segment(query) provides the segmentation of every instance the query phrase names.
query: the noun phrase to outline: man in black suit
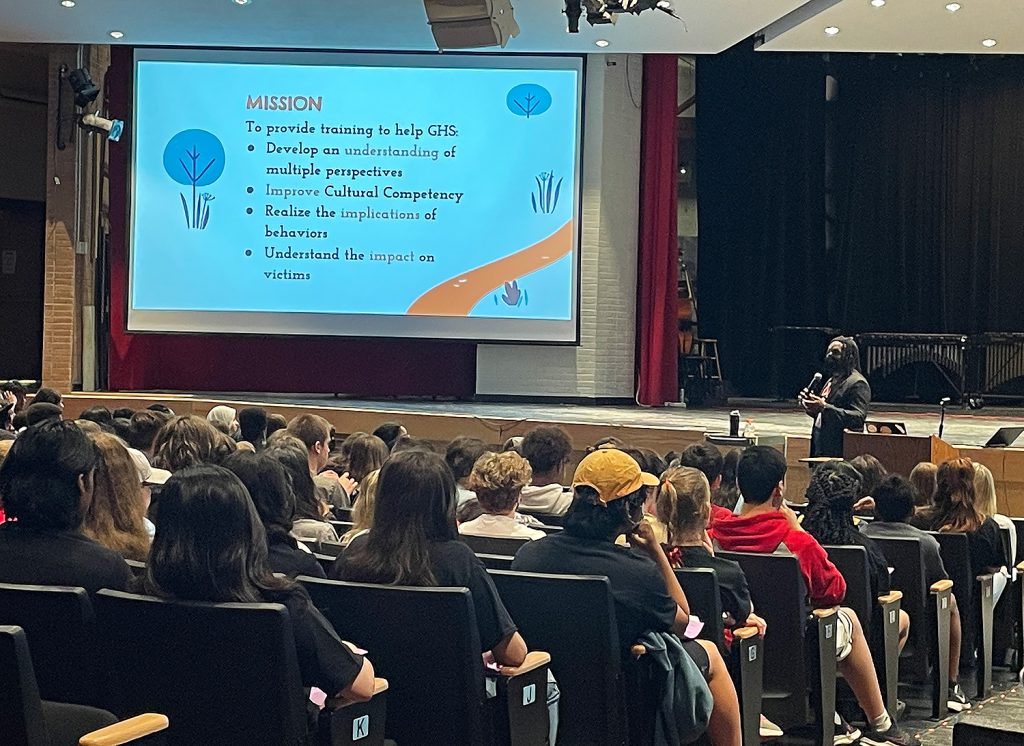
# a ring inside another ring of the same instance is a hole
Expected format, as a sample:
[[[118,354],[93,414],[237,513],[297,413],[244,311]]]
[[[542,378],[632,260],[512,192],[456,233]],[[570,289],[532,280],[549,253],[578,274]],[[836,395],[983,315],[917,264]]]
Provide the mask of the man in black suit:
[[[830,375],[819,395],[805,390],[800,397],[800,405],[807,414],[814,418],[811,440],[810,456],[843,456],[843,430],[862,431],[868,412],[871,395],[870,387],[866,379],[859,371],[859,351],[854,340],[849,337],[837,337],[831,341],[827,349],[825,360],[825,371]]]

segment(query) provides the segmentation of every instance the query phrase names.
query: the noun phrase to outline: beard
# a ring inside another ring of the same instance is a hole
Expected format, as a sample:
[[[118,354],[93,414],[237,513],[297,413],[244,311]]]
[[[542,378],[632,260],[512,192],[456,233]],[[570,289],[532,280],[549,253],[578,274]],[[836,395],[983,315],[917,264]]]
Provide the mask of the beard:
[[[824,369],[831,377],[843,371],[843,361],[830,356],[826,356],[824,364]]]

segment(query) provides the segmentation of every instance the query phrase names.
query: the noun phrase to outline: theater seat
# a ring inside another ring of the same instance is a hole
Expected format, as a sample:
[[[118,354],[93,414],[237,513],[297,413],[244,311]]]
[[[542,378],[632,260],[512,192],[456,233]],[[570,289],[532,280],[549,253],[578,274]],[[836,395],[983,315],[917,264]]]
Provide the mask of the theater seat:
[[[1016,730],[1006,730],[963,722],[958,722],[953,729],[952,746],[1024,746],[1024,733]]]
[[[459,538],[470,547],[475,553],[514,557],[519,548],[530,541],[529,539],[508,537],[479,536],[463,534]]]

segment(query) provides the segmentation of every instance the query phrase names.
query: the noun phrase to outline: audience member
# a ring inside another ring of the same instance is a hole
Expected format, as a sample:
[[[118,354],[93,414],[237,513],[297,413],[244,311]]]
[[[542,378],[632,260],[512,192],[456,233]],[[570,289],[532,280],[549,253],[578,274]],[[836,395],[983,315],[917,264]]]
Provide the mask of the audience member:
[[[113,420],[113,433],[123,441],[127,442],[128,437],[130,436],[131,424],[129,419],[115,417]]]
[[[722,548],[729,551],[772,553],[784,546],[796,556],[805,579],[811,604],[814,608],[838,606],[845,597],[846,583],[821,546],[801,525],[795,513],[783,503],[787,465],[784,456],[776,449],[765,446],[752,446],[743,451],[737,468],[738,481],[744,500],[740,515],[720,518],[715,525],[716,539]],[[838,609],[836,631],[836,655],[839,669],[855,694],[858,703],[868,718],[867,740],[874,744],[902,746],[920,743],[916,737],[905,733],[891,719],[885,710],[873,663],[860,621],[852,609],[844,607]],[[861,734],[836,714],[836,744],[854,743]]]
[[[615,607],[622,654],[644,634],[673,632],[683,638],[689,624],[689,605],[667,558],[648,525],[640,520],[645,486],[657,486],[658,477],[642,472],[634,459],[618,449],[608,448],[593,451],[580,462],[572,481],[574,493],[563,531],[523,545],[517,553],[511,568],[516,571],[607,576]],[[711,641],[687,640],[682,644],[707,681],[715,702],[707,732],[713,745],[740,744],[740,719],[736,691],[717,646]],[[620,534],[627,534],[631,547],[618,546],[615,541]]]
[[[1017,532],[1013,521],[1008,517],[998,512],[997,497],[992,473],[988,467],[980,463],[975,463],[975,474],[974,483],[978,510],[984,517],[992,519],[1000,528],[1005,530],[1009,537],[1010,551],[1008,559],[1012,562],[1017,556]]]
[[[459,524],[459,533],[470,535],[538,539],[545,535],[543,531],[529,527],[527,517],[516,514],[522,488],[528,484],[532,473],[528,461],[513,452],[486,453],[477,459],[469,479],[469,485],[483,511],[479,517]]]
[[[343,472],[347,472],[350,478],[360,484],[370,472],[379,470],[390,454],[390,450],[384,441],[377,436],[361,432],[357,432],[348,436],[342,443],[341,450],[343,461]]]
[[[169,417],[174,417],[175,415],[174,411],[166,405],[161,403],[155,403],[148,406],[147,409],[153,411],[163,414]]]
[[[117,407],[112,412],[112,417],[115,419],[126,419],[130,420],[136,411],[129,407]]]
[[[151,538],[145,524],[146,514],[149,507],[149,490],[144,487],[134,461],[120,440],[110,433],[100,433],[89,436],[96,447],[99,457],[94,479],[94,489],[92,498],[84,514],[82,525],[83,534],[127,559],[145,561],[149,551]]]
[[[910,481],[914,489],[915,497],[915,507],[919,511],[933,506],[937,479],[938,466],[930,462],[921,462],[914,467],[910,474]]]
[[[57,405],[63,413],[64,405],[62,399],[62,395],[54,389],[45,387],[38,389],[32,399],[32,403],[48,403]]]
[[[277,414],[268,414],[267,419],[267,439],[275,432],[286,429],[287,425],[287,420],[283,415]]]
[[[314,555],[291,535],[295,510],[295,499],[285,467],[271,456],[240,451],[227,457],[222,465],[240,479],[252,500],[265,531],[268,551],[267,560],[271,571],[293,578],[302,575],[325,578],[322,567]]]
[[[220,431],[226,435],[233,438],[237,433],[239,426],[235,409],[226,405],[216,405],[207,413],[207,420]]]
[[[391,450],[392,455],[403,451],[416,450],[424,451],[436,454],[437,450],[431,441],[421,438],[416,438],[409,435],[401,435],[395,442]]]
[[[296,539],[337,542],[338,538],[336,531],[326,518],[330,511],[330,505],[326,503],[318,492],[309,468],[308,452],[302,441],[294,437],[286,435],[276,438],[269,444],[263,453],[279,462],[288,472],[295,501],[292,534]]]
[[[916,491],[906,479],[898,475],[887,475],[874,490],[876,520],[863,523],[860,529],[865,535],[874,539],[907,538],[918,540],[921,546],[926,588],[937,582],[948,578],[940,553],[938,542],[932,535],[913,526],[908,523],[915,511]],[[947,699],[948,709],[959,712],[972,706],[958,684],[962,636],[961,621],[955,595],[953,594],[950,627],[949,677],[950,687]]]
[[[714,445],[710,443],[695,443],[687,447],[683,452],[680,458],[680,466],[695,468],[702,472],[705,476],[713,493],[721,487],[724,459],[720,450]],[[716,524],[719,518],[732,516],[732,510],[712,504],[711,509],[711,516],[708,526],[709,535],[714,537]]]
[[[154,439],[152,446],[153,455],[152,462],[157,467],[174,472],[187,468],[204,464],[218,464],[235,449],[229,438],[203,418],[193,415],[173,417],[162,426]]]
[[[81,534],[82,517],[93,498],[95,473],[99,458],[96,447],[82,431],[71,422],[53,421],[31,427],[20,435],[0,467],[0,498],[8,520],[0,526],[0,582],[31,584],[79,586],[92,593],[104,588],[125,590],[129,579],[129,567],[119,555]]]
[[[86,420],[94,422],[100,426],[105,432],[114,433],[114,419],[110,410],[104,406],[95,406],[85,409],[79,416],[78,420]]]
[[[155,533],[155,526],[149,518],[149,514],[155,514],[155,498],[171,475],[169,471],[152,466],[148,458],[142,451],[129,447],[128,452],[135,466],[143,490],[144,504],[148,505],[147,516],[144,520],[144,525],[151,540]]]
[[[724,455],[720,487],[712,492],[712,503],[731,512],[735,511],[739,501],[740,495],[737,479],[737,467],[741,453],[740,449],[731,449]]]
[[[606,436],[596,441],[591,445],[586,448],[586,453],[588,454],[601,449],[608,448],[622,450],[626,448],[627,444],[620,439],[614,436]]]
[[[256,452],[261,452],[266,445],[268,420],[267,412],[262,407],[246,407],[238,411],[239,434],[242,441],[250,443]]]
[[[457,488],[457,500],[458,506],[476,497],[468,485],[469,478],[476,460],[489,450],[487,444],[479,438],[464,436],[460,436],[451,441],[447,447],[445,454],[445,460],[455,477]]]
[[[25,413],[26,427],[31,427],[49,421],[61,421],[63,410],[62,406],[47,402],[41,402],[39,403],[34,403],[28,406]]]
[[[13,421],[15,404],[14,395],[6,392],[0,402],[0,439],[11,439],[15,438]]]
[[[354,538],[367,532],[372,529],[377,487],[380,470],[369,473],[360,484],[359,491],[359,498],[356,502],[351,514],[353,527],[340,538],[340,543],[346,547]]]
[[[133,414],[130,420],[130,425],[126,440],[128,445],[146,454],[148,458],[152,459],[154,455],[153,446],[157,433],[172,417],[163,413],[151,410],[139,410]]]
[[[522,450],[521,448],[523,440],[523,436],[512,436],[505,441],[501,448],[502,452],[513,451],[522,457]]]
[[[850,460],[849,464],[858,472],[861,481],[860,490],[862,494],[857,499],[873,496],[874,490],[881,481],[887,474],[887,470],[877,458],[870,454],[862,454]]]
[[[520,501],[520,511],[524,513],[540,513],[560,516],[567,512],[572,502],[572,493],[563,487],[564,470],[573,450],[573,444],[567,432],[559,426],[540,426],[530,431],[524,438],[521,447],[523,456],[530,464],[532,471],[532,480],[523,490]]]
[[[384,422],[375,429],[372,434],[382,440],[386,445],[390,452],[399,438],[408,434],[407,430],[401,423],[395,422]]]
[[[143,583],[146,592],[163,598],[212,602],[278,602],[288,607],[302,682],[304,687],[316,687],[341,701],[366,701],[372,696],[374,685],[372,665],[349,644],[342,642],[326,619],[315,609],[306,592],[290,580],[275,576],[268,564],[267,536],[253,503],[241,481],[226,468],[203,466],[182,471],[167,482],[159,508],[158,527]],[[296,692],[296,697],[306,697],[305,692]]]
[[[330,506],[344,508],[351,507],[351,492],[355,490],[356,485],[350,480],[344,482],[333,472],[321,473],[326,466],[330,456],[331,436],[332,427],[326,419],[317,415],[301,414],[292,419],[287,426],[287,433],[301,441],[307,452],[307,466],[319,497],[325,503]]]
[[[8,394],[14,399],[13,415],[23,412],[26,407],[27,388],[17,380],[10,380],[0,385],[0,393],[5,394],[5,400]]]

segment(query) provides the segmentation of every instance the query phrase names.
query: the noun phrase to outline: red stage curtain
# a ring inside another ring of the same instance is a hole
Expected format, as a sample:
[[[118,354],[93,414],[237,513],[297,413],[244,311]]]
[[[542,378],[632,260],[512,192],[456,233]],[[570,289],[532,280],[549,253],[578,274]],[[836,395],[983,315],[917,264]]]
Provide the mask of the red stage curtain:
[[[637,346],[638,400],[644,405],[659,406],[678,399],[678,357],[677,310],[678,306],[677,167],[676,113],[677,101],[677,59],[675,55],[644,55],[642,103],[638,278]]]
[[[476,344],[461,342],[442,342],[430,339],[361,339],[211,335],[129,334],[125,332],[127,287],[127,233],[128,177],[131,134],[132,48],[114,45],[105,87],[110,109],[126,119],[128,126],[121,142],[110,146],[110,335],[108,351],[108,386],[115,390],[148,389],[198,391],[336,392],[366,396],[439,396],[472,397],[475,392]]]

